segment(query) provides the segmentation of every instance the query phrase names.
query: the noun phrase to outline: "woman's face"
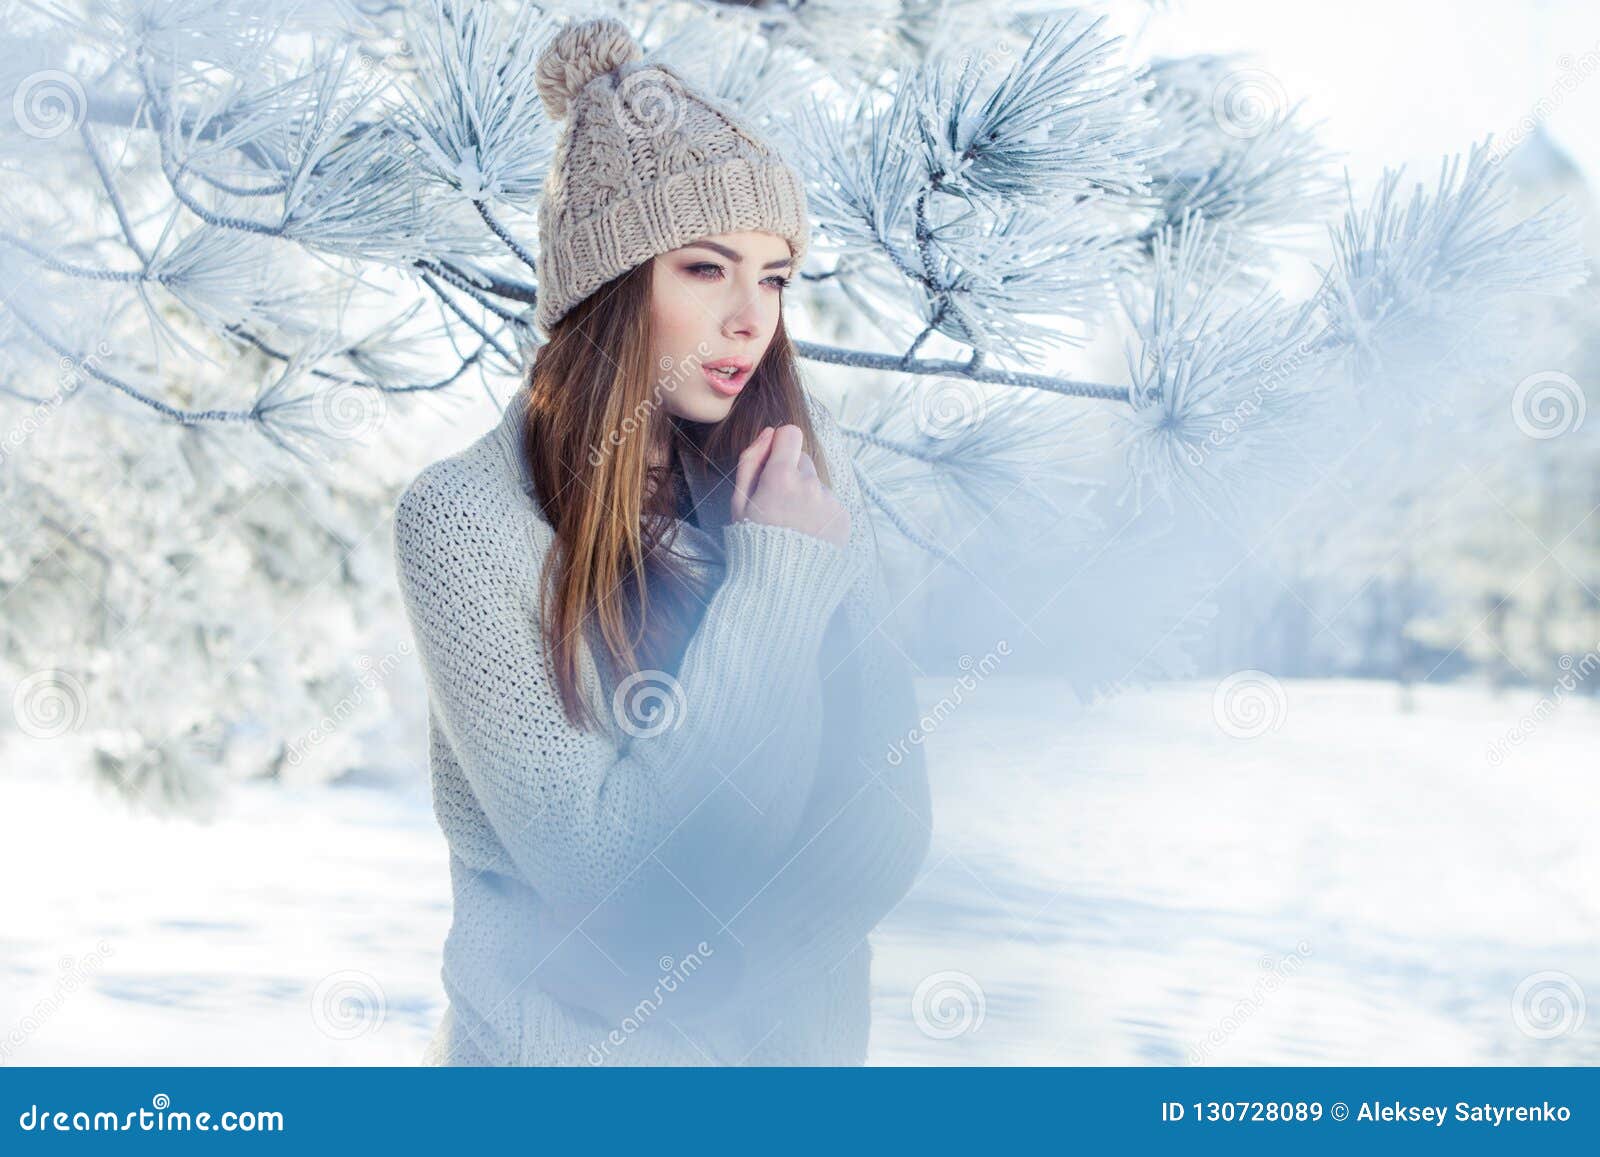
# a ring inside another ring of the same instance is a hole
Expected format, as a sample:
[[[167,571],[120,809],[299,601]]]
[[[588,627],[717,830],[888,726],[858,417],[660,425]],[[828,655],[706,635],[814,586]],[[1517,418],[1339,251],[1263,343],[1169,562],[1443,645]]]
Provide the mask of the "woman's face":
[[[782,291],[791,269],[790,249],[786,240],[768,232],[746,231],[713,235],[655,257],[652,282],[653,358],[663,406],[675,416],[694,422],[715,423],[726,417],[770,343],[780,316]]]

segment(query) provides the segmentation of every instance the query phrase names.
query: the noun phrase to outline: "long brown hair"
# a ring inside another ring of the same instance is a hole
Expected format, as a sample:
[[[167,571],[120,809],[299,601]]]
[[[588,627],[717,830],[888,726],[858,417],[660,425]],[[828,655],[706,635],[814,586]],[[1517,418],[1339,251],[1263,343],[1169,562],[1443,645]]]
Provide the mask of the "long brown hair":
[[[672,455],[700,455],[717,471],[732,474],[738,455],[765,425],[797,424],[823,481],[831,481],[810,422],[793,347],[780,316],[773,339],[724,421],[699,424],[678,419],[662,406],[663,377],[698,373],[698,366],[656,366],[651,354],[651,259],[602,286],[558,321],[526,372],[529,391],[522,441],[544,517],[556,532],[556,548],[545,562],[540,610],[545,648],[568,720],[586,730],[597,720],[579,691],[579,654],[587,633],[597,634],[600,677],[618,680],[638,671],[661,670],[674,675],[709,596],[670,551],[678,529],[671,468],[650,463],[650,447],[660,444]]]

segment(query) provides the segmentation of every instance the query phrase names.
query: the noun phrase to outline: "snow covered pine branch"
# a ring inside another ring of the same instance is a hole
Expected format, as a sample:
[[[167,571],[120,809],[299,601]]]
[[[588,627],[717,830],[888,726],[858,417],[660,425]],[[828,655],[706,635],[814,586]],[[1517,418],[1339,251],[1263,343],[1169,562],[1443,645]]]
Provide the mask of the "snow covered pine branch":
[[[820,257],[797,285],[791,309],[842,341],[800,341],[804,359],[903,379],[846,423],[873,506],[908,539],[945,558],[929,527],[1059,484],[1094,489],[1118,478],[1133,501],[1234,516],[1339,445],[1301,436],[1313,419],[1405,382],[1418,395],[1479,365],[1472,337],[1521,294],[1568,291],[1581,277],[1572,221],[1555,208],[1514,221],[1485,146],[1406,199],[1397,173],[1329,228],[1332,254],[1310,301],[1282,301],[1271,277],[1333,210],[1339,186],[1299,107],[1250,88],[1251,70],[1220,56],[1130,63],[1101,21],[1076,12],[1030,24],[992,6],[961,5],[959,45],[935,10],[813,3],[793,10],[665,3],[633,5],[632,17],[650,54],[666,60],[773,133],[806,171]],[[2,142],[11,176],[0,233],[0,312],[6,332],[0,390],[23,405],[52,407],[84,385],[101,408],[128,403],[185,426],[244,423],[304,460],[376,424],[362,416],[465,384],[514,381],[538,342],[530,324],[539,286],[534,224],[554,136],[534,85],[533,62],[567,14],[560,7],[417,0],[373,10],[272,0],[253,6],[126,0],[26,12],[5,57],[19,95]],[[1101,332],[1127,338],[1127,380],[1099,381],[1057,371]],[[1109,405],[1112,422],[1082,420]]]

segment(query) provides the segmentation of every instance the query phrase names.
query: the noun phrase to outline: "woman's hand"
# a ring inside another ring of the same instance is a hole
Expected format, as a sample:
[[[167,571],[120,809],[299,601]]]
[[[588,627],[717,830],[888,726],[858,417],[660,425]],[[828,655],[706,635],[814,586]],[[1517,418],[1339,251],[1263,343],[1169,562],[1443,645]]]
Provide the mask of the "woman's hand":
[[[797,425],[787,424],[776,428],[766,427],[740,455],[736,469],[734,491],[731,503],[731,522],[746,519],[772,525],[787,526],[829,541],[843,550],[848,548],[851,527],[848,512],[820,479],[811,456],[802,450],[802,433]]]

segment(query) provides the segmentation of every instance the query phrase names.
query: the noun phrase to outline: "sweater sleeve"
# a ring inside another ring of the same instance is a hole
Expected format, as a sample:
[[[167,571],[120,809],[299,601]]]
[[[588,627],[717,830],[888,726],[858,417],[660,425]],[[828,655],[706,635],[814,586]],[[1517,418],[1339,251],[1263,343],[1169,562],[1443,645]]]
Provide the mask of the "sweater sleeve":
[[[616,1020],[649,996],[656,957],[680,957],[691,943],[703,943],[721,964],[731,966],[721,988],[699,982],[673,997],[671,1014],[686,1023],[725,1017],[763,1006],[786,990],[837,966],[908,892],[926,855],[931,839],[931,802],[921,749],[906,738],[918,721],[910,669],[896,645],[881,633],[889,609],[873,532],[851,458],[831,414],[823,411],[813,417],[838,497],[852,518],[851,552],[866,569],[872,631],[850,645],[846,660],[857,668],[858,730],[828,749],[836,763],[821,774],[793,837],[764,872],[740,875],[717,893],[727,901],[711,910],[682,904],[681,889],[648,887],[592,916],[582,931],[563,939],[548,977],[563,997]]]
[[[809,782],[801,782],[797,805],[780,806],[796,792],[791,761],[772,749],[773,720],[806,700],[826,623],[857,573],[851,554],[820,538],[787,528],[745,522],[729,528],[726,573],[688,647],[675,680],[660,676],[682,709],[674,726],[640,728],[623,751],[609,736],[575,728],[566,719],[544,655],[538,612],[538,572],[547,525],[517,527],[518,520],[537,520],[533,511],[495,508],[493,486],[477,486],[459,462],[430,466],[403,492],[395,514],[395,559],[399,585],[438,722],[482,811],[519,875],[546,900],[582,914],[660,869],[657,849],[697,809],[722,792],[721,811],[733,815],[730,793],[737,796],[743,827],[738,845],[775,856],[793,837]]]
[[[748,892],[749,899],[737,913],[723,915],[740,947],[740,981],[723,1012],[757,1006],[806,979],[821,975],[839,964],[902,899],[914,883],[932,840],[931,798],[921,746],[907,739],[919,721],[911,668],[899,646],[887,636],[890,607],[872,526],[854,463],[833,416],[818,404],[813,418],[833,475],[835,492],[852,519],[851,548],[866,570],[870,627],[847,659],[858,667],[859,723],[849,750],[838,752],[820,782],[786,856]]]

